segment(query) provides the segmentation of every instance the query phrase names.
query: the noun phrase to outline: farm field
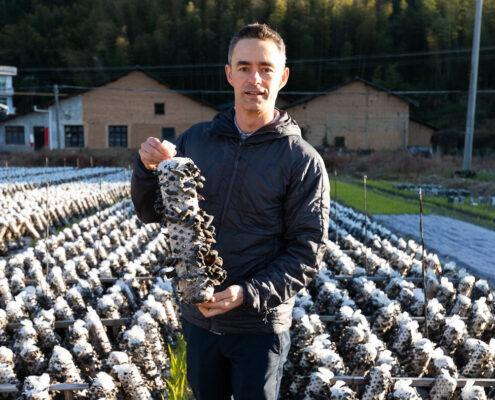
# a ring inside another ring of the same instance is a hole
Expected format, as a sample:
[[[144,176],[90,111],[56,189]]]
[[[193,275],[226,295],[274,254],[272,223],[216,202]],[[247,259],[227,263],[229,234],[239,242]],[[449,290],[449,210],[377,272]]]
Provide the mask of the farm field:
[[[61,398],[65,395],[88,399],[155,399],[168,398],[167,382],[177,361],[167,350],[169,344],[173,350],[178,340],[177,290],[174,282],[168,231],[158,224],[143,225],[136,217],[129,196],[129,172],[121,168],[69,169],[11,169],[8,176],[0,176],[0,188],[3,200],[0,216],[0,245],[0,391],[11,398]],[[487,282],[452,264],[442,265],[435,253],[423,252],[417,242],[404,239],[346,206],[336,205],[331,208],[330,242],[320,274],[310,287],[297,296],[291,331],[292,345],[282,387],[281,399],[372,399],[377,398],[403,399],[406,392],[410,399],[444,399],[454,395],[461,399],[493,398],[495,383],[495,311],[494,294]],[[422,265],[427,269],[425,289],[422,282]]]
[[[396,188],[397,182],[367,179],[367,211],[369,215],[408,214],[419,214],[419,197],[415,192],[400,190]],[[423,214],[432,214],[446,216],[458,219],[495,230],[495,207],[484,205],[472,206],[468,204],[449,204],[447,197],[423,195]],[[362,180],[349,179],[347,180],[337,180],[337,200],[356,209],[364,211],[364,185]],[[335,181],[331,180],[331,195],[335,200]]]

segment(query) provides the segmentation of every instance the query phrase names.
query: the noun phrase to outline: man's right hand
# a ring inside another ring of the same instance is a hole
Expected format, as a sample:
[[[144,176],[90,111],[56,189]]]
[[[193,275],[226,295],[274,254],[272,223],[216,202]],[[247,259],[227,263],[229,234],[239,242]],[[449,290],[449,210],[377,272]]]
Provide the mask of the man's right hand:
[[[174,154],[170,154],[166,148],[157,138],[153,137],[148,137],[146,141],[142,143],[139,152],[140,157],[142,162],[147,169],[151,170],[155,170],[158,164],[163,161],[175,156],[176,152]]]

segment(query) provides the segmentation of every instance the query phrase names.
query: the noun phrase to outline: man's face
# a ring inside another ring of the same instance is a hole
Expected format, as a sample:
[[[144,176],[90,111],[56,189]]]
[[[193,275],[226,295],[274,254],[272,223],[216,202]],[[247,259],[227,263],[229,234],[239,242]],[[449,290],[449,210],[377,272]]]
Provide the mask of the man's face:
[[[284,58],[274,42],[270,40],[250,39],[242,39],[235,45],[231,59],[231,64],[225,66],[227,79],[234,89],[236,109],[241,108],[249,113],[255,113],[260,114],[269,112],[273,110],[278,92],[286,83],[288,78],[289,72],[288,68],[284,67]]]

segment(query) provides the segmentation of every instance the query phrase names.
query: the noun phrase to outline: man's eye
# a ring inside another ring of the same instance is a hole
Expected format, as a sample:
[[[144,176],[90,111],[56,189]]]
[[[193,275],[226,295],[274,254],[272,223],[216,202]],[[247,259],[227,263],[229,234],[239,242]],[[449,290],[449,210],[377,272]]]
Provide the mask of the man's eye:
[[[239,71],[243,72],[247,72],[248,70],[248,68],[246,67],[243,67],[239,68]]]

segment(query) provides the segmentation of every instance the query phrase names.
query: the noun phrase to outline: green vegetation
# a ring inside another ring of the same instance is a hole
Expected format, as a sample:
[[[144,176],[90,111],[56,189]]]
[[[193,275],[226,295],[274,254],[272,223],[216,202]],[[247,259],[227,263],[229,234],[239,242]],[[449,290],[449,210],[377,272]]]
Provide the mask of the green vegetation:
[[[394,182],[374,180],[367,180],[367,210],[369,215],[380,214],[419,214],[419,199],[417,194],[411,191],[400,190],[394,187]],[[458,205],[449,203],[447,198],[434,196],[423,196],[423,214],[434,214],[448,216],[456,218],[495,230],[495,208],[481,205],[482,206],[471,206],[467,204]],[[364,211],[364,195],[363,182],[354,180],[350,182],[337,181],[337,200],[343,204]],[[335,186],[332,179],[332,198],[335,198]]]
[[[176,346],[174,350],[168,344],[168,348],[170,356],[170,379],[166,379],[168,399],[173,400],[193,400],[192,393],[187,383],[187,373],[186,350],[186,343],[182,335],[179,335]]]
[[[409,202],[399,198],[395,198],[389,195],[376,192],[371,190],[367,190],[367,211],[369,215],[380,214],[414,214],[419,212],[419,202]],[[348,206],[364,211],[364,190],[362,184],[349,183],[341,181],[337,181],[337,201]],[[332,180],[332,188],[331,193],[332,199],[335,199],[335,186]],[[432,212],[426,208],[425,213]]]
[[[474,179],[477,181],[482,182],[495,182],[495,171],[491,171],[484,170],[480,171],[479,171]]]
[[[495,219],[495,210],[492,206],[491,208],[484,205],[472,206],[468,204],[456,204],[448,203],[448,199],[446,197],[432,196],[423,196],[423,204],[435,208],[452,209],[450,210],[471,214],[476,217]],[[415,192],[402,190],[393,187],[394,183],[381,181],[369,180],[368,183],[368,187],[372,190],[376,190],[383,193],[388,193],[394,196],[399,196],[414,201],[414,200],[418,201],[418,196]]]

